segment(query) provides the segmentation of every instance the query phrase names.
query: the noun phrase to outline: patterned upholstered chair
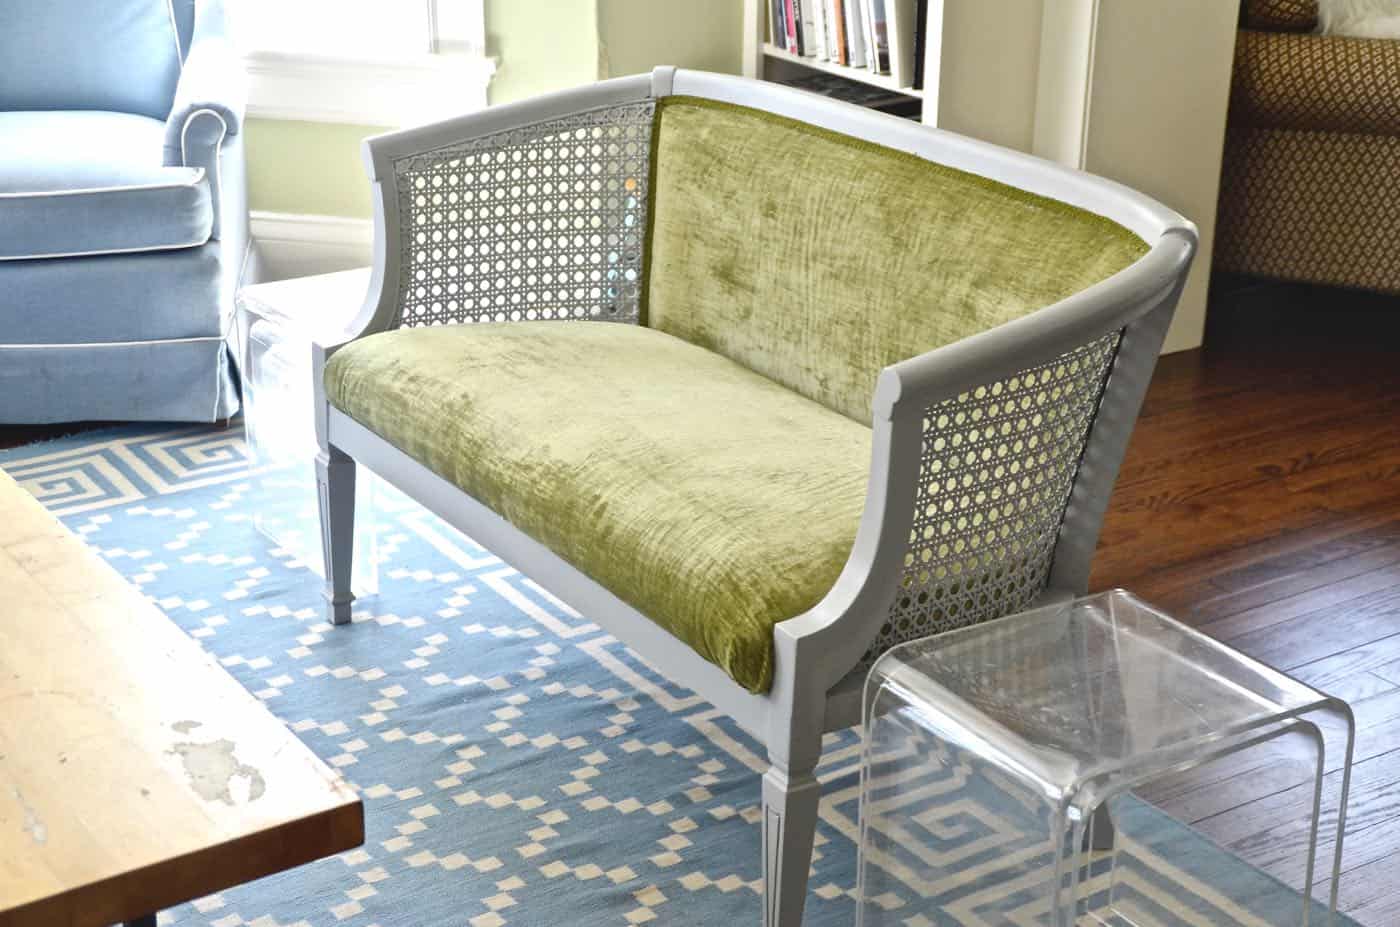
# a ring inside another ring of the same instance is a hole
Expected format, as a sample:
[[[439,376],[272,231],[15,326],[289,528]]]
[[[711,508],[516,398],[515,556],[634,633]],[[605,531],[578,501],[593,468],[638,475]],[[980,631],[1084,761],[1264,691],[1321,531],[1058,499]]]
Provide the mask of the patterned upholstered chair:
[[[1197,240],[1187,220],[1120,186],[1019,154],[772,84],[666,68],[369,140],[366,154],[377,197],[377,262],[358,337],[319,349],[317,408],[323,536],[333,620],[347,622],[355,460],[363,462],[623,640],[663,674],[706,697],[765,745],[772,765],[762,780],[766,924],[799,924],[817,816],[821,733],[857,722],[865,667],[891,644],[1084,592],[1102,513]]]
[[[0,424],[83,420],[215,420],[231,416],[239,404],[226,341],[237,278],[249,254],[242,143],[242,69],[226,36],[220,0],[19,0],[0,3]]]
[[[1400,292],[1400,183],[1395,182],[1400,158],[1400,41],[1313,34],[1318,22],[1317,0],[1245,0],[1238,38],[1221,183],[1214,262],[1217,270],[1295,281]]]

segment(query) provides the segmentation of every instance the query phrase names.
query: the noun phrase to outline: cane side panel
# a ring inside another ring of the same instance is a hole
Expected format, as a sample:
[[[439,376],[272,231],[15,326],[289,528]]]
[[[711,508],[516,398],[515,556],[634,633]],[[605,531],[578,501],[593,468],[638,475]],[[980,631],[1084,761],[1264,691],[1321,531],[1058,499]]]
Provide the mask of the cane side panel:
[[[401,225],[397,315],[393,327],[416,327],[454,323],[567,319],[636,322],[638,317],[654,103],[647,101],[605,107],[490,135],[400,159],[394,162]]]
[[[929,407],[926,411],[915,513],[900,586],[887,620],[863,661],[864,667],[895,644],[1022,611],[1046,588],[1055,546],[1078,467],[1121,335],[1115,331],[1055,359]]]

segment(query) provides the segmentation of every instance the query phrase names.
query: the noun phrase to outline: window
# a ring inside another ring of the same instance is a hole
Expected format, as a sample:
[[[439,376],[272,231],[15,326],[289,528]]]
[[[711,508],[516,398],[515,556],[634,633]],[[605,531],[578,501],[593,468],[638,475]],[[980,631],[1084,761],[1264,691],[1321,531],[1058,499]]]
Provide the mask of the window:
[[[278,0],[244,0],[239,6],[235,25],[241,44],[251,51],[313,54],[332,57],[364,57],[371,58],[404,57],[433,51],[433,28],[428,0]]]
[[[233,31],[242,48],[250,74],[249,112],[256,117],[399,126],[466,112],[486,106],[486,88],[496,65],[484,55],[484,0],[243,0],[235,5]]]

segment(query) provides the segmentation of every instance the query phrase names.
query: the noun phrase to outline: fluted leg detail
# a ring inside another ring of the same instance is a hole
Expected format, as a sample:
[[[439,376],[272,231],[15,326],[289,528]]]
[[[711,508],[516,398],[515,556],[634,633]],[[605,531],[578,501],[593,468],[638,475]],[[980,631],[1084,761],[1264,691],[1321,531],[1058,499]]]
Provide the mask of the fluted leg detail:
[[[355,477],[355,460],[336,448],[331,447],[318,454],[316,464],[325,584],[324,591],[333,623],[338,625],[350,623],[353,598],[351,583],[354,536]]]
[[[804,770],[783,769],[775,763],[763,777],[764,909],[763,927],[797,927],[801,925],[818,814],[820,787],[812,767]]]

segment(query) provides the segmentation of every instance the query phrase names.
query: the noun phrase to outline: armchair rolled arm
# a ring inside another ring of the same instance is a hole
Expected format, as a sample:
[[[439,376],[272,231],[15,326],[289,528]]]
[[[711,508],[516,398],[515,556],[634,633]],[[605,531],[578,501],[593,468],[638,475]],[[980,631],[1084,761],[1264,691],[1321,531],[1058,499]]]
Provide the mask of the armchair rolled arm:
[[[241,61],[228,34],[219,0],[202,0],[196,6],[194,35],[178,81],[172,109],[166,121],[163,160],[165,166],[203,167],[210,179],[214,203],[214,238],[219,238],[222,206],[220,202],[219,159],[225,142],[241,132],[246,104],[246,79]]]
[[[654,106],[650,77],[619,79],[368,139],[364,155],[373,186],[376,216],[375,267],[363,334],[395,328],[457,323],[560,319],[636,322],[640,315]]]
[[[1304,33],[1312,32],[1317,28],[1320,13],[1318,0],[1244,0],[1241,6],[1241,22],[1246,29],[1275,32]]]
[[[1292,130],[1400,136],[1400,41],[1328,35],[1244,31],[1238,33],[1230,105],[1230,125]]]

